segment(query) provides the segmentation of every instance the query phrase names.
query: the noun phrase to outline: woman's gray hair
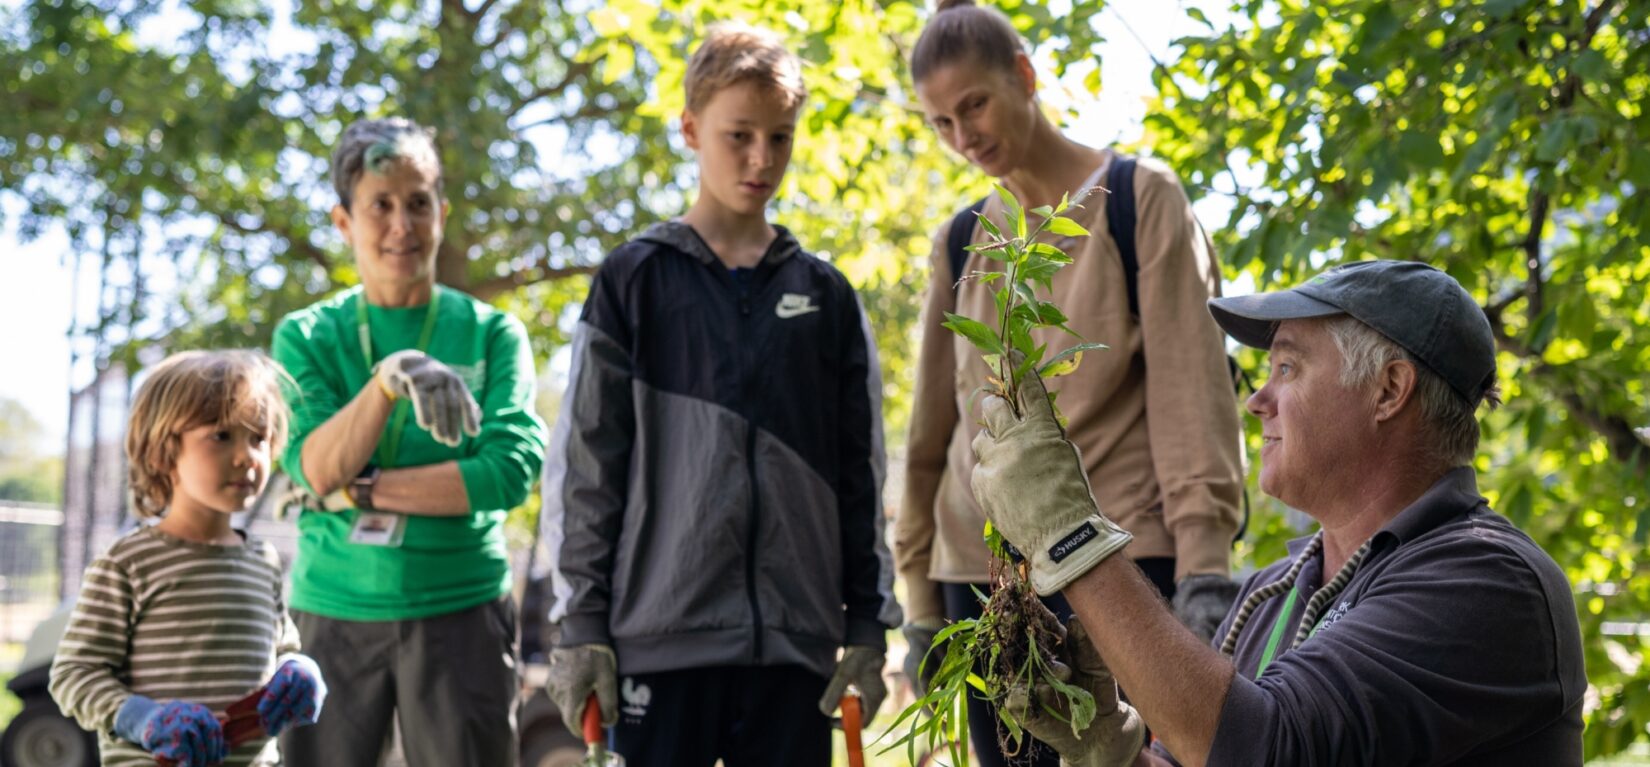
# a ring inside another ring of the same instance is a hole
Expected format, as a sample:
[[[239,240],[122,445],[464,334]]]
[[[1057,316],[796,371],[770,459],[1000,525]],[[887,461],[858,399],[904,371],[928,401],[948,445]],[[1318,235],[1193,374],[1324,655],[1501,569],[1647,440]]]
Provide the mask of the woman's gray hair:
[[[1428,451],[1437,459],[1451,467],[1470,465],[1481,437],[1476,415],[1477,403],[1469,402],[1451,388],[1445,380],[1397,344],[1369,326],[1351,316],[1341,315],[1326,319],[1325,324],[1342,356],[1341,385],[1350,388],[1366,387],[1389,362],[1401,360],[1411,363],[1417,371],[1415,393],[1424,421],[1435,437]],[[1493,385],[1484,398],[1492,407],[1499,404],[1499,391]]]
[[[341,205],[350,210],[354,188],[365,171],[380,172],[391,160],[402,159],[430,163],[436,172],[436,187],[439,195],[443,175],[439,156],[434,143],[434,131],[407,119],[400,117],[359,121],[348,126],[331,158],[331,177]]]

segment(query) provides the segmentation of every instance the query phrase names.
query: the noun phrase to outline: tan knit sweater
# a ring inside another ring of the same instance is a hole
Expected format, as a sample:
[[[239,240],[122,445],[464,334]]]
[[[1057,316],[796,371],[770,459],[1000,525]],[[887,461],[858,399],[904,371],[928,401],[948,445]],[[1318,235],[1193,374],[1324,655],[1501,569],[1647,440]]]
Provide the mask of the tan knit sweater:
[[[1052,300],[1070,317],[1069,326],[1087,341],[1107,344],[1111,348],[1086,354],[1077,373],[1048,382],[1083,458],[1100,510],[1136,537],[1127,551],[1132,558],[1176,557],[1176,579],[1195,573],[1228,573],[1231,541],[1239,522],[1241,483],[1238,414],[1221,334],[1205,306],[1208,298],[1219,295],[1219,273],[1210,242],[1198,226],[1179,179],[1162,163],[1142,158],[1135,173],[1140,318],[1131,317],[1120,254],[1107,232],[1104,193],[1097,193],[1070,215],[1094,235],[1074,240],[1048,239],[1075,258],[1053,280]],[[908,587],[908,620],[935,619],[944,612],[936,582],[980,582],[987,579],[987,553],[982,540],[983,516],[968,487],[975,460],[970,445],[979,428],[978,412],[961,415],[988,372],[976,349],[940,325],[947,310],[988,321],[994,317],[993,287],[972,280],[955,289],[946,249],[947,223],[935,235],[931,260],[933,274],[925,304],[907,456],[906,485],[896,524],[896,564]],[[1056,329],[1033,335],[1053,352],[1077,342]],[[1001,270],[1002,263],[971,253],[964,272]],[[1001,223],[1002,201],[993,194],[983,213]],[[986,238],[976,224],[974,242]]]

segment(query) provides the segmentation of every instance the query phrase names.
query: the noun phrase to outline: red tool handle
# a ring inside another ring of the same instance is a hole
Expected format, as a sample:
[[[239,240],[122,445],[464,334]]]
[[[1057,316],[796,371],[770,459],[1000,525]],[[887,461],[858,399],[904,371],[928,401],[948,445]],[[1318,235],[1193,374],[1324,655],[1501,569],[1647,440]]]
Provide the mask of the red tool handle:
[[[860,699],[857,695],[843,695],[840,704],[849,767],[864,767],[864,758],[861,740],[862,718]]]
[[[227,707],[225,714],[217,716],[228,746],[233,749],[257,739],[268,737],[264,730],[258,713],[257,706],[266,688],[261,687]],[[157,767],[176,767],[177,762],[165,757],[156,757]]]
[[[601,713],[596,694],[591,694],[587,699],[582,720],[583,739],[587,745],[605,742],[601,720]]]

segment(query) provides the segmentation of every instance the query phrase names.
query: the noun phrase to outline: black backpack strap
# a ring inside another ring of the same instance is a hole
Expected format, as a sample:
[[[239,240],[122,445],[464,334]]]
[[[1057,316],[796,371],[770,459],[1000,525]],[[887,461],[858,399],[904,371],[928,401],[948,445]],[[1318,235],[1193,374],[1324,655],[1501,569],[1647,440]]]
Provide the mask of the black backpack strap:
[[[1138,277],[1139,267],[1135,239],[1137,213],[1133,178],[1137,162],[1135,158],[1116,153],[1107,173],[1105,186],[1109,190],[1106,203],[1108,230],[1119,251],[1124,272],[1131,316],[1139,317]]]
[[[962,271],[967,262],[969,253],[966,249],[971,243],[971,237],[977,216],[984,209],[987,199],[983,197],[970,206],[958,212],[951,220],[947,240],[947,250],[951,269],[952,287],[954,295],[962,275]]]

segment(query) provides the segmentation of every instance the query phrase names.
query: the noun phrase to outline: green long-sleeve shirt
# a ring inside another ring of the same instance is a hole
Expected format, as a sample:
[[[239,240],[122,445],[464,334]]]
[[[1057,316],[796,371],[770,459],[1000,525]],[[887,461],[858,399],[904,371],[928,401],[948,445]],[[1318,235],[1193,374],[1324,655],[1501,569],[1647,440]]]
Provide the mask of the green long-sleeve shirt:
[[[509,510],[525,500],[540,469],[547,440],[547,428],[533,410],[535,369],[524,327],[513,317],[458,291],[437,287],[441,297],[427,353],[461,374],[482,410],[481,433],[451,448],[436,442],[406,414],[394,467],[418,466],[457,460],[472,510],[468,515],[453,517],[407,516],[401,545],[388,547],[351,543],[348,536],[358,514],[354,510],[332,513],[307,510],[299,518],[300,544],[293,568],[292,609],[347,620],[403,620],[450,613],[498,598],[511,584],[502,524]],[[353,288],[286,316],[274,332],[273,355],[294,381],[287,394],[293,413],[291,436],[281,466],[297,485],[313,490],[303,474],[300,456],[310,433],[344,407],[373,376],[358,335],[357,302],[365,300],[360,288]],[[430,305],[407,308],[367,307],[374,364],[395,351],[416,348]],[[386,443],[397,419],[392,412],[373,463],[385,460]],[[396,408],[411,408],[404,400]]]

